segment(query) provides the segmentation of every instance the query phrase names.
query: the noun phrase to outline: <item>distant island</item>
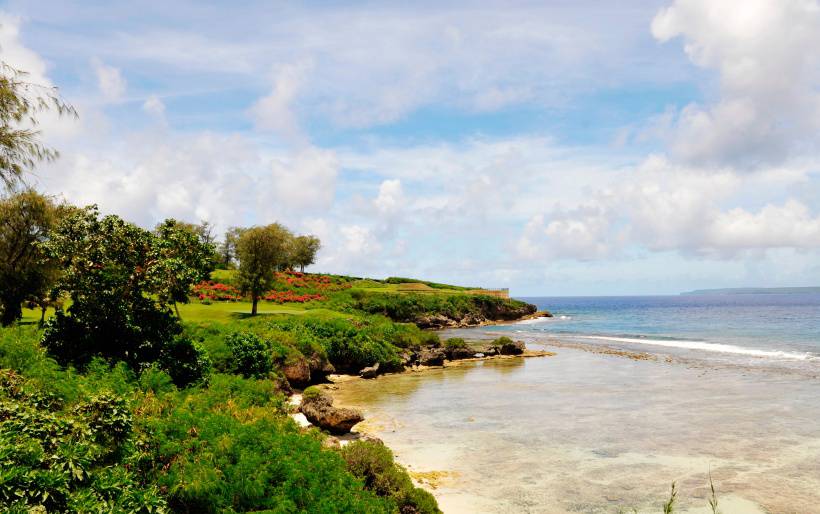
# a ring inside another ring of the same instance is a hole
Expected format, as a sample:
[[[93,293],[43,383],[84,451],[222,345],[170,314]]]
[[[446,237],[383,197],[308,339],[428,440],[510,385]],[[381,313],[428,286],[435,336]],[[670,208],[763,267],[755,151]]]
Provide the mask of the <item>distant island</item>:
[[[820,287],[777,287],[773,288],[753,287],[748,287],[744,288],[731,288],[695,290],[687,292],[679,293],[682,295],[731,295],[754,294],[799,294],[820,293]]]

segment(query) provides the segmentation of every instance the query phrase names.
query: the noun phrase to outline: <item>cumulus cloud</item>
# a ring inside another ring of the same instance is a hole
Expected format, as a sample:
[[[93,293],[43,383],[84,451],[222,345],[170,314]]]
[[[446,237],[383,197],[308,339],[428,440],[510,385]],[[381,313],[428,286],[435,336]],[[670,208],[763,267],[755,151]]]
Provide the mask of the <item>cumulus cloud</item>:
[[[265,209],[269,210],[272,206],[276,211],[285,208],[301,211],[320,211],[329,208],[334,201],[339,164],[335,152],[315,147],[308,147],[286,157],[274,158],[271,167],[270,183],[272,187],[272,196],[265,201],[270,203]]]
[[[270,93],[257,101],[251,109],[251,114],[258,129],[273,131],[290,142],[302,143],[306,141],[293,110],[293,103],[301,89],[310,65],[305,62],[295,64],[290,64],[278,67],[274,74],[274,84]]]
[[[113,101],[119,100],[125,92],[127,86],[126,81],[122,76],[121,72],[118,68],[107,65],[97,58],[93,58],[91,64],[96,76],[98,87],[101,93],[106,100]]]
[[[692,163],[730,165],[747,169],[756,169],[764,165],[781,163],[793,154],[817,148],[820,125],[820,4],[807,0],[728,0],[717,2],[706,0],[676,0],[672,5],[660,11],[652,22],[652,34],[663,42],[679,37],[685,39],[684,51],[696,66],[719,72],[720,96],[713,104],[691,104],[678,111],[669,135],[671,149],[675,155]]]
[[[521,233],[515,247],[520,257],[529,259],[558,258],[589,260],[623,256],[627,251],[677,252],[684,255],[709,256],[719,258],[736,258],[746,253],[780,248],[803,249],[819,249],[820,245],[817,229],[820,225],[820,216],[799,200],[788,198],[780,204],[768,203],[757,209],[732,205],[738,192],[746,185],[743,177],[727,169],[715,171],[677,165],[660,156],[650,156],[622,181],[597,187],[588,200],[571,210],[558,209],[533,217]],[[791,179],[800,181],[795,174]]]

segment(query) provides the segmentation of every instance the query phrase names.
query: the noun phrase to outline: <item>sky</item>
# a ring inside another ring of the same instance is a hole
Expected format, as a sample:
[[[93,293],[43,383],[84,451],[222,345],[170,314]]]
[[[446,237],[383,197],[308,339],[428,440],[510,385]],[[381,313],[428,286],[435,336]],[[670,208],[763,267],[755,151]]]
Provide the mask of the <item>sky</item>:
[[[115,1],[15,0],[0,3],[0,60],[29,72],[31,81],[54,86],[79,112],[78,120],[45,115],[40,123],[45,141],[62,153],[56,162],[38,167],[29,183],[76,204],[92,204],[148,228],[167,217],[210,221],[219,228],[281,222],[296,232],[317,234],[324,244],[313,271],[380,277],[407,276],[480,287],[509,287],[514,296],[664,294],[711,287],[820,285],[820,6],[816,0],[664,0],[653,1],[429,2]]]

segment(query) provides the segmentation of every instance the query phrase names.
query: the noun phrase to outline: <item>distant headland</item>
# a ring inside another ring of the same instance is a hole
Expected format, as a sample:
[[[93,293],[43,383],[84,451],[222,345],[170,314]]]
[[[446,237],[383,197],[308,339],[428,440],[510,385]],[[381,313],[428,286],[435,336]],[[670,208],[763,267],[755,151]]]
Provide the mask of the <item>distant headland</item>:
[[[742,288],[703,289],[679,293],[682,295],[731,295],[754,294],[803,294],[820,293],[820,287],[776,287],[772,288],[756,287],[746,287]]]

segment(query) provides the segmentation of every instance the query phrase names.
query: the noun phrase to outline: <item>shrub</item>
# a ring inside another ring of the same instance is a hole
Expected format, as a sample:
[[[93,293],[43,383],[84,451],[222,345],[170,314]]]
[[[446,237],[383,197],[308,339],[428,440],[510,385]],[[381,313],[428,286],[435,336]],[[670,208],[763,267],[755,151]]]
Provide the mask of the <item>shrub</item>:
[[[142,301],[136,300],[129,306],[115,301],[105,301],[92,305],[88,303],[72,305],[69,310],[70,315],[60,311],[47,321],[42,341],[43,346],[63,365],[71,364],[83,369],[96,355],[112,362],[125,361],[134,369],[138,370],[158,360],[166,343],[171,341],[182,331],[177,321],[167,310],[158,310],[150,299]]]
[[[125,458],[111,461],[112,449],[118,449],[131,432],[131,413],[124,398],[109,394],[100,394],[70,411],[61,411],[42,403],[40,393],[32,383],[7,370],[2,376],[3,385],[0,389],[0,468],[2,475],[0,482],[0,503],[11,512],[107,512],[168,513],[166,502],[155,485],[145,484],[121,463]]]
[[[444,344],[444,348],[449,351],[460,348],[466,348],[466,342],[461,338],[448,338]]]
[[[269,373],[272,369],[272,361],[268,346],[265,342],[253,333],[245,332],[238,332],[228,336],[226,342],[231,352],[231,358],[233,370],[247,378],[252,377],[262,377]]]
[[[429,513],[439,513],[440,511],[434,498],[429,494],[414,487],[410,478],[406,471],[394,462],[393,455],[390,449],[380,443],[367,441],[355,441],[342,448],[341,452],[349,471],[363,480],[366,488],[381,496],[388,497],[394,501],[402,512],[407,511],[409,507],[414,509],[410,512]]]
[[[169,501],[175,511],[204,513],[227,512],[253,512],[268,509],[272,512],[374,513],[396,512],[395,505],[363,489],[361,482],[346,471],[345,463],[337,453],[322,450],[319,439],[301,434],[297,426],[283,414],[283,402],[269,380],[243,379],[237,376],[215,375],[208,389],[190,389],[180,392],[177,399],[147,421],[147,430],[156,435],[147,460],[156,463],[155,480],[169,491]]]
[[[158,362],[162,369],[166,370],[176,386],[183,387],[206,381],[213,365],[207,353],[201,344],[183,336],[178,336],[164,346]]]

